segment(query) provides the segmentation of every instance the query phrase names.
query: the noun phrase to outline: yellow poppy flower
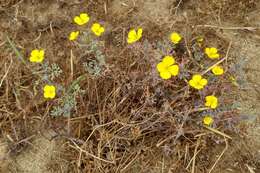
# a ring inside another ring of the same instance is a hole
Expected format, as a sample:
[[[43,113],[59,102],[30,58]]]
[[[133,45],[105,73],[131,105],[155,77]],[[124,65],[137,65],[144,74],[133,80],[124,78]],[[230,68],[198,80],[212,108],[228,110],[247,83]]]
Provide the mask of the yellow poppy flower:
[[[75,31],[71,32],[69,36],[69,40],[72,41],[77,39],[79,34],[79,31]]]
[[[43,89],[44,91],[44,98],[48,99],[52,99],[55,98],[56,94],[56,90],[55,86],[51,85],[45,85]]]
[[[213,124],[214,120],[210,115],[208,115],[204,117],[203,120],[204,125],[205,125],[209,126]]]
[[[128,34],[127,42],[130,44],[131,44],[139,40],[140,39],[141,39],[143,31],[142,27],[141,29],[140,27],[137,31],[134,29],[130,30]]]
[[[218,104],[218,98],[213,95],[209,95],[211,96],[206,96],[205,101],[205,106],[209,107],[213,109],[217,108]]]
[[[175,61],[175,59],[171,56],[165,56],[161,62],[157,64],[157,69],[160,74],[160,77],[163,79],[169,79],[173,76],[177,76],[179,72],[179,67],[178,65],[174,65]]]
[[[90,18],[87,13],[82,13],[78,16],[75,16],[74,18],[74,22],[79,25],[80,25],[80,26],[85,24],[88,23],[88,22]]]
[[[194,88],[200,90],[204,88],[207,84],[208,83],[207,79],[203,78],[201,75],[197,74],[195,76],[194,74],[192,78],[189,82],[189,85]]]
[[[197,40],[197,42],[202,43],[204,40],[204,38],[202,37],[198,37]]]
[[[197,40],[197,45],[198,43],[199,47],[202,47],[202,42],[203,44],[204,38],[202,37],[198,37]]]
[[[209,47],[211,48],[206,48],[205,51],[205,53],[209,58],[214,59],[218,59],[220,56],[218,52],[218,49],[214,47]]]
[[[218,75],[222,75],[224,73],[224,69],[220,66],[216,66],[214,67],[210,70],[214,73],[212,74]]]
[[[103,28],[99,23],[94,23],[91,28],[92,32],[97,36],[101,36],[101,35],[105,30],[104,26]]]
[[[32,51],[30,55],[30,59],[29,57],[30,62],[37,63],[41,63],[44,59],[44,54],[45,54],[44,50],[41,50],[36,49],[32,50]]]
[[[174,32],[172,33],[171,33],[170,37],[171,41],[175,44],[178,44],[181,40],[182,38],[178,33]]]

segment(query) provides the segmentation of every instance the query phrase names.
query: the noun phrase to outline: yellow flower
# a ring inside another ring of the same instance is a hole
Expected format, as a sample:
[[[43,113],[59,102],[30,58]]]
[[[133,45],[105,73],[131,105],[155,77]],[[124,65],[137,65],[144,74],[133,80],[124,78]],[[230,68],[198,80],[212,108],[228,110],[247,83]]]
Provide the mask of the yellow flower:
[[[197,42],[202,43],[204,40],[204,38],[202,37],[198,37],[197,40]]]
[[[130,30],[128,34],[127,42],[130,44],[131,44],[137,41],[142,37],[143,30],[144,29],[140,28],[136,31],[135,29]]]
[[[217,108],[218,104],[218,98],[213,95],[209,95],[211,96],[206,96],[205,101],[205,106],[209,107],[213,109]]]
[[[211,71],[214,73],[212,74],[218,75],[222,75],[224,73],[224,69],[220,66],[217,66],[213,67]]]
[[[179,67],[178,65],[174,65],[175,63],[175,59],[171,56],[165,56],[161,62],[157,64],[157,69],[160,74],[160,77],[163,79],[170,79],[172,75],[173,76],[177,76],[179,72]]]
[[[36,49],[32,50],[29,60],[31,61],[29,62],[37,63],[41,63],[44,59],[44,54],[45,54],[44,50],[41,50]]]
[[[105,31],[104,27],[103,27],[98,23],[94,23],[91,28],[92,32],[97,36],[101,36],[101,34]]]
[[[172,33],[171,33],[170,37],[171,41],[175,44],[178,44],[181,40],[182,38],[178,33],[174,32]]]
[[[189,85],[194,88],[200,90],[202,89],[206,86],[208,82],[207,83],[207,79],[203,78],[201,75],[197,74],[195,75],[193,75],[192,79],[189,81]]]
[[[79,34],[79,31],[74,31],[70,33],[69,38],[70,41],[76,40]]]
[[[75,16],[74,18],[74,22],[79,25],[80,25],[80,26],[85,24],[88,23],[88,22],[90,18],[87,13],[82,13],[78,16]]]
[[[219,52],[218,54],[218,49],[214,47],[210,47],[212,48],[206,48],[205,51],[206,55],[210,58],[212,59],[216,59],[220,57]]]
[[[56,94],[56,90],[55,86],[51,85],[45,85],[43,89],[44,91],[44,98],[48,99],[52,99],[55,98]]]
[[[204,117],[203,120],[204,125],[210,126],[212,123],[213,125],[214,119],[209,115],[208,115]]]
[[[238,88],[239,84],[236,82],[238,81],[234,78],[236,77],[230,76],[229,79],[233,85],[237,86]]]
[[[199,47],[202,47],[202,42],[203,44],[204,38],[202,37],[198,37],[197,40],[197,45],[198,43]]]

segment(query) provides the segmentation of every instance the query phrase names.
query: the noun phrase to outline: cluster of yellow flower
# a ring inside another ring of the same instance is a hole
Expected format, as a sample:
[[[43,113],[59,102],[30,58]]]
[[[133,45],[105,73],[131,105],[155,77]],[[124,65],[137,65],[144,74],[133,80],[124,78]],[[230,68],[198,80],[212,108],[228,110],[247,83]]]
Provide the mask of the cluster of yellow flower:
[[[162,60],[162,61],[157,64],[157,69],[161,78],[166,80],[171,78],[173,76],[177,76],[179,72],[179,66],[175,64],[175,60],[172,56],[166,55]],[[202,77],[202,75],[198,74],[194,74],[188,83],[193,88],[199,90],[203,89],[208,83],[208,80]],[[205,106],[209,108],[213,109],[217,108],[218,104],[218,98],[213,95],[210,95],[205,98]],[[216,59],[220,58],[217,48],[213,47],[207,47],[204,51],[208,58],[212,59]],[[170,35],[170,39],[173,44],[179,44],[182,39],[181,35],[176,32],[174,32]],[[219,76],[217,75],[221,75],[224,73],[224,69],[220,66],[215,65],[211,70],[214,75]],[[203,123],[208,126],[212,124],[214,120],[213,120],[212,116],[208,115],[206,115],[203,120]],[[203,42],[203,39],[200,39],[199,42]]]
[[[82,13],[78,16],[76,16],[74,17],[74,21],[77,25],[81,26],[84,25],[88,23],[90,19],[89,15],[86,13]],[[105,29],[101,24],[97,23],[93,23],[91,29],[92,32],[97,36],[101,36],[105,31]],[[69,40],[72,41],[76,40],[78,37],[80,33],[80,31],[72,31],[69,35]]]
[[[30,62],[35,63],[41,63],[44,59],[45,51],[41,49],[35,49],[33,50],[32,50],[29,58]],[[45,85],[43,89],[44,93],[44,98],[48,99],[52,99],[55,98],[56,94],[56,87],[53,85]]]
[[[175,63],[175,58],[170,55],[165,55],[162,61],[157,64],[157,69],[161,78],[167,80],[179,74],[179,65]],[[203,78],[201,74],[194,74],[188,83],[192,88],[199,90],[203,89],[208,83],[207,79]],[[128,32],[127,43],[132,44],[136,42],[142,38],[143,31],[142,27],[137,29],[132,29]],[[44,59],[45,52],[41,49],[34,49],[31,53],[29,60],[33,63],[41,63]],[[43,93],[45,99],[51,99],[55,98],[56,94],[56,87],[53,85],[45,85],[43,89]],[[205,97],[205,106],[209,108],[213,109],[217,108],[218,104],[218,98],[213,95],[210,95]],[[84,25],[88,23],[90,19],[89,15],[86,13],[82,13],[78,16],[75,16],[73,20],[76,24],[80,26]],[[208,58],[212,59],[216,59],[220,58],[220,54],[218,52],[217,48],[213,47],[207,47],[204,52]],[[105,32],[105,28],[101,24],[97,23],[93,23],[91,29],[92,32],[97,36],[101,36]],[[181,35],[176,32],[170,33],[170,39],[172,43],[176,45],[180,43],[182,39]],[[224,73],[224,69],[220,66],[216,65],[211,70],[214,75],[221,75]],[[69,41],[73,41],[77,39],[81,31],[72,31],[69,36]],[[206,125],[210,125],[214,122],[212,116],[208,115],[204,117],[203,122]],[[201,38],[199,42],[204,41]]]

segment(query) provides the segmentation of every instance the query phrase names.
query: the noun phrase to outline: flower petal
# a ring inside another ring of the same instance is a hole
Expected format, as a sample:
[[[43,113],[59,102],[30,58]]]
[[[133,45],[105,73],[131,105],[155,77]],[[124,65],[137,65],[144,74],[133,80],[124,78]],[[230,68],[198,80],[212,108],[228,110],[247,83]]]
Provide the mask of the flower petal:
[[[160,72],[162,72],[166,71],[166,67],[164,63],[162,62],[161,62],[157,64],[157,70]]]
[[[51,85],[45,85],[43,91],[44,89],[44,98],[48,98],[53,99],[56,95],[56,90],[55,86]]]
[[[194,80],[190,80],[189,83],[190,86],[195,87],[195,83]]]
[[[214,73],[212,74],[218,75],[222,75],[224,73],[224,69],[220,66],[217,66],[213,67],[211,71]]]
[[[39,55],[40,57],[44,57],[45,51],[43,50],[39,50]]]
[[[205,80],[204,78],[200,80],[200,85],[204,86],[207,85],[208,82],[206,78]]]
[[[179,72],[179,66],[178,65],[175,65],[168,67],[168,71],[172,74],[170,75],[177,76]]]
[[[170,37],[171,41],[175,44],[178,44],[182,38],[181,37],[178,33],[174,32],[173,32]]]
[[[39,50],[35,49],[33,51],[32,49],[31,56],[33,56],[34,57],[39,55]]]
[[[175,63],[175,59],[171,56],[165,56],[162,61],[165,65],[170,66],[174,64]]]
[[[167,71],[164,71],[160,73],[160,76],[161,78],[166,80],[171,78],[171,73]]]
[[[207,126],[211,125],[214,121],[212,117],[208,115],[204,117],[203,120],[204,125],[208,125]]]
[[[214,47],[210,48],[211,55],[212,54],[217,54],[218,51],[217,48]]]
[[[88,22],[89,21],[89,17],[87,13],[81,13],[79,17],[85,22]]]
[[[139,28],[137,32],[137,38],[140,39],[142,37],[143,29],[141,28]]]
[[[83,25],[83,23],[80,17],[79,16],[75,16],[77,17],[74,17],[74,22],[79,25]]]
[[[202,76],[198,74],[194,74],[196,75],[193,75],[192,80],[196,81],[200,81],[202,78]]]

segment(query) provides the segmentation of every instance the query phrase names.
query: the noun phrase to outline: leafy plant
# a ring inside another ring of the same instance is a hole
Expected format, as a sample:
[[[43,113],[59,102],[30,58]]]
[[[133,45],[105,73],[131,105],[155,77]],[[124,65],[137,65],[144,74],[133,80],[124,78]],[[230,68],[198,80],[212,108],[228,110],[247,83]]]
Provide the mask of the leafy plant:
[[[79,83],[82,79],[82,77],[80,77],[74,81],[70,86],[67,91],[61,99],[60,104],[53,107],[53,109],[50,114],[52,115],[50,116],[56,116],[54,117],[60,116],[69,117],[74,109],[77,103],[76,98],[78,95],[84,93],[85,91],[81,89]]]
[[[90,55],[94,56],[95,59],[90,60],[83,63],[84,67],[85,70],[92,75],[97,76],[101,74],[103,68],[106,64],[105,60],[105,56],[102,50],[103,49],[103,45],[97,40],[92,38],[90,33],[88,32],[83,32],[83,34],[80,40],[80,41],[79,45],[85,49],[86,49],[84,54],[86,55]]]

